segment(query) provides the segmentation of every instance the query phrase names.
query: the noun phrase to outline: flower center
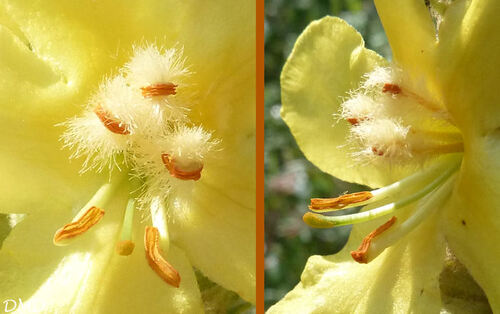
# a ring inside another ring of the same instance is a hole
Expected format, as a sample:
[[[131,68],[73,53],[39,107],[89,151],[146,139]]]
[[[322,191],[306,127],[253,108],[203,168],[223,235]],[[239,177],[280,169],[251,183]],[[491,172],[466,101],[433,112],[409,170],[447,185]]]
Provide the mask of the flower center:
[[[191,73],[185,65],[185,60],[180,50],[172,49],[161,51],[154,46],[143,48],[137,48],[134,55],[117,77],[105,81],[94,96],[90,99],[88,108],[84,115],[70,120],[63,124],[67,129],[62,138],[66,146],[75,149],[72,157],[86,156],[83,171],[96,168],[98,172],[107,166],[111,171],[114,167],[123,175],[102,186],[71,222],[58,229],[54,236],[54,245],[65,245],[94,229],[103,216],[110,198],[126,177],[130,177],[128,202],[124,212],[120,235],[115,247],[116,253],[124,257],[133,254],[135,244],[133,240],[134,212],[138,209],[150,209],[153,226],[145,226],[144,241],[147,263],[166,283],[179,288],[180,274],[162,257],[161,242],[165,249],[169,244],[166,219],[162,215],[165,210],[163,205],[176,200],[180,194],[185,195],[185,189],[192,189],[193,185],[180,183],[187,180],[196,181],[200,180],[206,157],[210,155],[219,141],[212,139],[212,134],[199,126],[194,126],[187,115],[189,105],[185,87]]]
[[[432,101],[425,88],[413,85],[401,70],[394,68],[377,68],[366,76],[365,80],[359,89],[350,93],[351,97],[342,104],[341,118],[350,124],[349,143],[353,143],[353,157],[363,162],[384,163],[391,165],[415,163],[422,169],[407,177],[380,189],[344,195],[334,198],[321,199],[313,198],[309,207],[310,211],[303,216],[303,220],[313,228],[329,228],[337,226],[366,222],[393,214],[391,219],[366,236],[358,250],[351,252],[352,257],[358,262],[363,263],[369,262],[412,230],[426,217],[445,202],[452,190],[455,174],[459,169],[464,148],[461,134],[443,107]],[[371,204],[376,208],[350,215],[328,216],[324,213]],[[408,210],[412,204],[416,204],[415,208],[406,219],[401,219],[400,213]],[[437,159],[431,166],[423,167],[424,162]]]
[[[413,85],[401,70],[394,68],[377,68],[366,76],[365,80],[360,88],[350,93],[351,97],[342,104],[342,110],[340,117],[350,123],[350,142],[354,151],[353,157],[361,161],[378,162],[403,163],[417,159],[424,160],[437,155],[450,153],[463,152],[463,142],[461,134],[454,124],[447,111],[429,96],[425,87]]]

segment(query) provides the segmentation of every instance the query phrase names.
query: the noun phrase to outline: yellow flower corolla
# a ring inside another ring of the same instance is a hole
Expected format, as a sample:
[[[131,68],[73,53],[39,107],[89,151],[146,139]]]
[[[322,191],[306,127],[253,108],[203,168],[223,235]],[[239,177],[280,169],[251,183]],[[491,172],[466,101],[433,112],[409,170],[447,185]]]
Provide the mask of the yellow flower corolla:
[[[0,211],[7,214],[18,213],[25,214],[24,219],[14,227],[3,244],[0,254],[0,300],[21,299],[26,312],[67,313],[195,313],[204,311],[193,269],[197,268],[212,280],[251,302],[255,301],[255,4],[251,1],[89,1],[2,1],[0,5],[0,127],[2,131],[2,147],[0,151]],[[113,75],[132,57],[133,47],[146,43],[167,47],[181,47],[193,73],[191,77],[197,92],[189,116],[194,125],[201,125],[223,143],[216,157],[204,166],[202,176],[196,183],[190,200],[182,203],[178,211],[169,210],[167,218],[170,246],[165,258],[179,273],[182,278],[179,289],[168,285],[148,265],[144,252],[144,227],[151,222],[142,222],[140,214],[136,212],[132,237],[136,246],[132,255],[124,257],[114,253],[130,192],[125,183],[113,195],[102,219],[79,239],[65,247],[54,246],[52,240],[55,231],[73,218],[76,213],[110,176],[105,170],[101,175],[91,171],[78,175],[82,165],[79,160],[69,161],[71,150],[62,150],[60,137],[66,128],[56,125],[81,113],[84,105],[105,77]]]
[[[323,227],[356,222],[346,247],[334,256],[312,256],[307,263],[299,284],[268,312],[275,313],[437,313],[445,308],[445,300],[441,294],[439,280],[446,263],[448,248],[457,257],[484,291],[493,310],[500,310],[499,236],[500,178],[500,96],[497,86],[500,81],[500,65],[499,24],[500,4],[496,1],[452,1],[437,31],[424,1],[414,0],[396,1],[376,0],[375,4],[389,40],[394,58],[392,64],[366,48],[360,34],[341,19],[329,17],[311,23],[298,39],[282,73],[282,115],[307,158],[324,171],[341,179],[378,188],[388,198],[372,197],[383,204],[374,211],[366,211],[357,216],[322,216],[322,201],[339,209],[352,205],[369,203],[361,193],[332,200],[312,200],[311,211],[304,218],[311,226]],[[369,233],[375,229],[373,256],[362,254],[357,249]],[[349,119],[349,114],[359,109],[365,116]],[[382,111],[393,120],[388,122],[376,117]],[[458,142],[451,146],[443,144],[452,138]],[[423,112],[431,117],[420,121]],[[363,263],[353,262],[351,254]],[[471,309],[464,302],[462,310]],[[412,198],[404,198],[415,191]],[[400,74],[390,75],[391,70]]]

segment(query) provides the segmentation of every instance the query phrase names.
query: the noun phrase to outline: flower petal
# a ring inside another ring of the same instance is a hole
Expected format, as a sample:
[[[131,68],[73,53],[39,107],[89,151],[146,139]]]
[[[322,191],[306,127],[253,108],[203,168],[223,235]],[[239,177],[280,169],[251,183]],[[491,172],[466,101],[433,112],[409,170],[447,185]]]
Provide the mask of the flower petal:
[[[200,3],[189,1],[178,2],[181,10],[185,12],[180,22],[182,26],[180,30],[181,34],[179,41],[184,47],[185,54],[194,72],[194,79],[196,83],[197,98],[190,116],[195,122],[202,123],[205,128],[213,130],[227,142],[229,138],[236,137],[236,141],[254,136],[255,130],[255,86],[256,56],[255,43],[255,1],[235,1],[221,0]]]
[[[184,203],[184,208],[172,208],[169,223],[169,229],[173,242],[184,250],[192,264],[213,281],[230,290],[234,291],[247,301],[255,303],[255,274],[256,270],[255,259],[255,199],[250,199],[249,195],[255,195],[255,184],[248,186],[237,183],[238,170],[229,167],[223,168],[220,163],[207,165],[200,180],[192,194],[192,198]],[[228,173],[224,175],[219,175],[224,168]],[[234,186],[229,185],[230,182],[235,182]]]
[[[395,2],[390,0],[375,0],[375,4],[390,44],[394,59],[399,66],[407,71],[414,80],[431,80],[434,75],[433,61],[434,49],[436,41],[436,32],[429,11],[426,7],[424,1],[415,0],[411,0]]]
[[[0,275],[0,299],[22,299],[25,311],[49,313],[57,312],[86,313],[135,312],[162,313],[166,311],[174,313],[203,313],[202,304],[194,274],[190,264],[180,249],[172,246],[166,259],[179,271],[182,279],[180,288],[176,289],[166,284],[149,266],[144,255],[143,235],[144,227],[137,221],[134,234],[136,246],[135,251],[128,257],[119,256],[114,251],[119,230],[121,217],[125,205],[124,198],[115,200],[116,205],[109,209],[101,222],[90,230],[78,242],[66,247],[57,247],[52,244],[52,236],[60,221],[52,215],[30,215],[14,229],[4,243],[0,255],[0,265],[4,270]]]
[[[444,213],[442,227],[451,248],[458,258],[465,266],[484,291],[493,310],[500,308],[500,271],[498,267],[500,260],[500,252],[498,244],[498,232],[500,228],[500,194],[499,190],[500,182],[500,172],[499,147],[500,131],[474,141],[464,150],[474,154],[465,154],[460,173],[459,182],[449,205]]]
[[[437,228],[434,221],[428,221],[409,234],[374,260],[367,264],[359,264],[352,261],[349,252],[357,247],[361,242],[361,238],[365,236],[381,222],[376,222],[354,227],[347,245],[339,254],[325,257],[319,256],[314,256],[309,259],[301,278],[301,282],[283,299],[270,309],[268,313],[286,313],[290,312],[315,313],[403,313],[411,312],[422,313],[432,313],[439,312],[441,305],[439,286],[439,275],[443,266],[445,254],[445,243],[443,237],[436,234]]]
[[[213,153],[213,157],[205,161],[201,179],[197,183],[191,199],[186,201],[182,208],[171,210],[169,228],[173,241],[185,251],[192,263],[213,281],[228,289],[236,292],[246,300],[255,303],[255,103],[256,99],[255,92],[255,1],[216,1],[192,3],[188,1],[178,4],[185,7],[180,40],[194,72],[198,94],[197,100],[189,117],[213,133],[215,138],[221,139],[221,150]]]
[[[282,97],[282,117],[290,128],[305,156],[322,170],[343,180],[368,185],[373,187],[385,185],[398,180],[411,171],[393,167],[377,167],[372,164],[363,164],[354,158],[346,145],[349,123],[345,121],[335,121],[334,114],[338,114],[342,98],[348,96],[348,92],[358,87],[363,75],[377,66],[386,65],[384,59],[372,51],[364,48],[361,35],[345,22],[337,18],[327,17],[310,24],[297,41],[281,75]]]
[[[500,31],[500,22],[497,17],[500,13],[500,3],[496,1],[462,1],[455,1],[446,12],[439,34],[438,57],[436,76],[440,80],[442,97],[447,100],[446,106],[463,132],[470,132],[482,136],[500,126],[500,99],[497,86],[500,79],[500,73],[498,69],[500,65],[500,46],[497,38]]]

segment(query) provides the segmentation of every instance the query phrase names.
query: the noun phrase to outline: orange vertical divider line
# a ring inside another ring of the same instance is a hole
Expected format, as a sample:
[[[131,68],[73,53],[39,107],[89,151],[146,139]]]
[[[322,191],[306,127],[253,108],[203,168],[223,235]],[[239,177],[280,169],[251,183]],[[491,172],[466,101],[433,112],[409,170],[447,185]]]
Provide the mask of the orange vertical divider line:
[[[256,213],[256,287],[257,291],[256,306],[256,313],[264,313],[264,0],[257,0],[256,3],[256,204],[257,208]]]

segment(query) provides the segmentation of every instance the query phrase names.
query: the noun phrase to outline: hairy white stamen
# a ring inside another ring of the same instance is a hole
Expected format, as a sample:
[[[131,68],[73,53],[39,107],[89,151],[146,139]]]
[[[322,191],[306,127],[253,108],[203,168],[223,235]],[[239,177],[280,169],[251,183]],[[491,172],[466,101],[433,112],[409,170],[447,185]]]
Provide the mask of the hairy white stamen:
[[[177,48],[165,49],[161,49],[153,45],[142,47],[135,47],[132,59],[125,65],[124,70],[127,80],[133,89],[138,91],[163,84],[170,85],[172,90],[168,94],[148,97],[144,97],[146,102],[161,107],[164,118],[170,121],[187,121],[187,115],[192,101],[192,94],[187,87],[189,86],[188,79],[192,74],[186,64],[186,60],[183,56],[183,50]]]
[[[373,89],[377,89],[381,91],[384,84],[390,82],[394,84],[401,84],[401,72],[399,69],[392,67],[377,67],[371,72],[365,75],[366,78],[361,87],[365,92]]]
[[[67,128],[61,137],[65,147],[67,147],[73,150],[71,158],[75,158],[86,157],[81,172],[85,172],[91,169],[94,169],[100,172],[105,168],[111,168],[119,163],[117,159],[118,155],[126,157],[127,150],[130,144],[129,138],[123,135],[110,132],[103,124],[101,120],[97,117],[95,113],[90,111],[85,113],[83,116],[73,118],[62,124]]]
[[[185,83],[185,78],[191,74],[190,70],[186,66],[186,61],[183,55],[183,50],[175,48],[162,50],[153,45],[142,47],[134,47],[134,55],[130,61],[125,65],[127,75],[127,79],[132,87],[139,88],[153,84],[172,83],[180,86]]]
[[[185,125],[179,125],[174,132],[164,144],[164,151],[172,155],[178,162],[180,167],[184,165],[187,166],[192,163],[202,163],[206,155],[209,151],[213,151],[215,147],[219,144],[219,140],[212,140],[212,135],[201,127],[189,127]]]
[[[162,137],[149,141],[143,141],[138,144],[136,149],[134,159],[136,167],[134,170],[140,174],[145,183],[145,187],[139,201],[143,206],[147,206],[156,196],[165,201],[175,201],[169,196],[173,195],[180,196],[191,191],[193,187],[193,181],[180,179],[173,174],[167,167],[165,163],[165,155],[168,155],[171,159],[175,168],[185,172],[201,172],[206,155],[215,149],[220,141],[212,139],[211,134],[200,127],[189,127],[185,125],[179,125],[175,127],[173,132]]]
[[[366,155],[370,157],[374,155],[387,157],[397,159],[411,157],[411,148],[407,137],[410,128],[402,125],[400,122],[390,119],[377,119],[375,120],[369,120],[359,124],[351,129],[353,137],[359,141],[364,149],[360,152],[361,156]]]
[[[424,159],[437,154],[463,151],[463,147],[460,132],[447,117],[440,104],[430,100],[425,84],[415,83],[401,70],[396,67],[380,67],[365,75],[365,79],[358,89],[350,92],[350,98],[342,103],[339,117],[351,124],[350,135],[355,151],[353,155],[360,160],[371,161],[375,159],[393,162],[405,162],[412,158]]]

